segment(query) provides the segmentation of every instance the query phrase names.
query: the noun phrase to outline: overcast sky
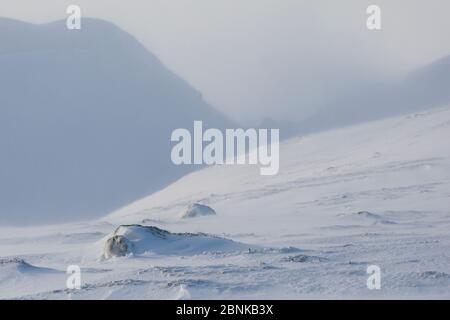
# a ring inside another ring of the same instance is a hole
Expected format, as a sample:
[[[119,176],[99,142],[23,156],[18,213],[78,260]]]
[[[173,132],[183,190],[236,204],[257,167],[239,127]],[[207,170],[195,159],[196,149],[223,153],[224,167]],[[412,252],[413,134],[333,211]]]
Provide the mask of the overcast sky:
[[[430,62],[450,53],[450,0],[379,0],[375,1],[357,0],[317,0],[313,1],[291,0],[68,0],[0,0],[0,16],[40,23],[66,18],[66,7],[70,4],[76,4],[81,7],[83,15],[109,20],[135,36],[171,69],[195,86],[211,104],[229,115],[242,121],[254,121],[266,116],[282,119],[300,119],[313,111],[311,107],[329,98],[346,86],[365,77],[389,78]],[[369,31],[366,27],[366,7],[371,4],[378,4],[382,10],[382,31]]]

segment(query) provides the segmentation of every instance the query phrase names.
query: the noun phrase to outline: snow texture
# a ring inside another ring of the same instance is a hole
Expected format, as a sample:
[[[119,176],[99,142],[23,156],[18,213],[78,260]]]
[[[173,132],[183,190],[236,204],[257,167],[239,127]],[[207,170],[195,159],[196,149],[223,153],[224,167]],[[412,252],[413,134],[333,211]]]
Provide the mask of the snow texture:
[[[444,107],[432,110],[294,138],[281,144],[281,168],[277,176],[260,176],[258,166],[213,166],[188,175],[162,190],[120,209],[101,219],[69,224],[34,227],[0,227],[0,298],[37,299],[218,299],[232,298],[247,299],[270,298],[403,298],[450,298],[450,150],[447,139],[450,135],[450,108]],[[180,215],[191,203],[202,203],[221,213],[195,219],[183,219]],[[82,290],[66,289],[66,267],[73,264],[81,266]],[[366,286],[370,264],[381,268],[381,290],[369,290]],[[109,258],[102,257],[107,243],[114,236],[127,241],[127,249],[109,250]]]

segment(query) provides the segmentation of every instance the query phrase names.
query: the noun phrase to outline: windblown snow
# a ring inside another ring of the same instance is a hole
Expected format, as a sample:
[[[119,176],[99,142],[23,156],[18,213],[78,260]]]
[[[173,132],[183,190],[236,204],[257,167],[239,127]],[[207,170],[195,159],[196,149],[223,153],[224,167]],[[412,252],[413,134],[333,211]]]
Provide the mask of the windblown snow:
[[[172,233],[153,226],[131,225],[123,225],[118,227],[115,231],[106,241],[103,256],[105,258],[139,254],[154,253],[162,255],[187,255],[200,254],[204,252],[218,251],[219,252],[236,251],[250,248],[227,239],[204,234],[182,233]]]
[[[55,299],[98,299],[307,298],[450,298],[450,146],[450,107],[432,110],[295,138],[280,144],[280,173],[274,176],[260,176],[258,166],[213,166],[191,174],[162,190],[116,211],[100,220],[45,227],[0,227],[0,298]],[[68,265],[78,265],[81,269],[81,290],[66,288]],[[369,290],[367,286],[367,268],[372,264],[381,269],[381,290]],[[188,220],[182,217],[194,203],[206,206],[218,214],[197,214]]]

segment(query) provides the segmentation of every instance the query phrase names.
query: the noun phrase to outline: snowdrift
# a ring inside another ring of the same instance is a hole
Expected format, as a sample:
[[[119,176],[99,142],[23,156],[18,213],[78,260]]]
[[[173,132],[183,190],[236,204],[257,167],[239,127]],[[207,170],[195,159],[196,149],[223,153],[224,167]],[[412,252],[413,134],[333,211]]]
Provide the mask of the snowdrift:
[[[164,189],[117,211],[101,220],[55,226],[23,227],[0,227],[0,258],[9,259],[0,266],[0,299],[168,299],[181,298],[204,299],[306,299],[319,298],[408,299],[445,298],[450,296],[450,262],[448,252],[450,245],[450,214],[448,204],[450,189],[450,150],[446,139],[450,134],[450,107],[428,111],[292,139],[281,144],[282,165],[279,175],[268,177],[259,176],[259,169],[251,166],[212,166],[186,176]],[[66,291],[66,272],[55,273],[18,271],[32,269],[27,264],[65,270],[70,263],[79,265],[82,271],[83,290]],[[206,204],[217,211],[217,215],[203,218],[181,219],[181,215],[193,203]],[[367,290],[367,268],[370,264],[380,266],[382,274],[382,290]],[[11,257],[20,257],[27,262],[11,262]],[[98,259],[102,256],[115,257],[123,258]]]
[[[114,232],[105,242],[103,257],[107,259],[112,257],[116,257],[130,255],[138,255],[146,253],[162,254],[167,255],[192,255],[210,252],[228,252],[248,250],[254,247],[238,243],[231,240],[211,235],[200,233],[172,233],[153,226],[131,225],[120,225]]]

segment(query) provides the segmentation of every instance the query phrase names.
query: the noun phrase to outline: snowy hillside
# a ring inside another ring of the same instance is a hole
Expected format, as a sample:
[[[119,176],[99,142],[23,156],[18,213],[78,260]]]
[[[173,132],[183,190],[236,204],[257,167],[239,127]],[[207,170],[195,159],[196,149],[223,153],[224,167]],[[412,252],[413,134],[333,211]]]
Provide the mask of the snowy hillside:
[[[164,189],[96,221],[59,226],[0,229],[0,297],[80,299],[141,298],[330,298],[450,298],[450,151],[448,139],[450,135],[450,108],[446,107],[296,138],[282,143],[280,151],[280,173],[274,176],[259,176],[259,166],[215,166],[190,174]],[[65,268],[71,264],[80,265],[82,272],[82,290],[67,290]],[[378,265],[381,270],[381,290],[369,290],[366,285],[368,265]],[[185,216],[195,203],[210,207],[216,214]],[[117,254],[104,255],[107,250]]]

